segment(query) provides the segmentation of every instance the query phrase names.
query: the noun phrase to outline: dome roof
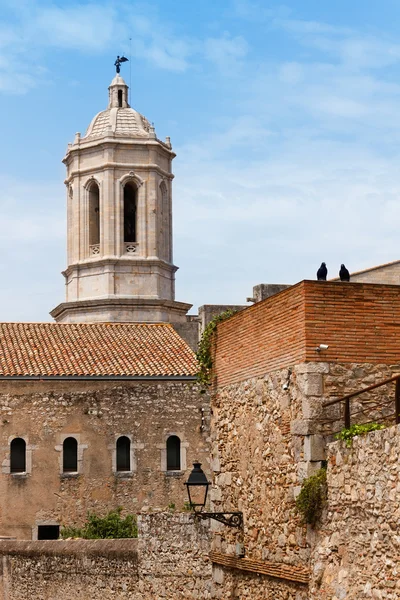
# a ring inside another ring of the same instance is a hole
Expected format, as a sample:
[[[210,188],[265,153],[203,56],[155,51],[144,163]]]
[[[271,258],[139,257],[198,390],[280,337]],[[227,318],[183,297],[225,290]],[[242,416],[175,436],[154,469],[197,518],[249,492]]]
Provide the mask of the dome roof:
[[[128,87],[121,76],[117,74],[112,81],[109,87],[109,104],[107,109],[97,114],[93,119],[83,137],[87,139],[90,138],[101,137],[112,132],[114,135],[124,137],[149,137],[150,129],[150,123],[146,118],[129,106],[128,101]]]
[[[111,107],[97,114],[91,122],[85,134],[84,138],[100,137],[105,135],[111,131],[117,136],[132,137],[148,137],[150,126],[149,121],[142,115],[130,107],[123,108]]]

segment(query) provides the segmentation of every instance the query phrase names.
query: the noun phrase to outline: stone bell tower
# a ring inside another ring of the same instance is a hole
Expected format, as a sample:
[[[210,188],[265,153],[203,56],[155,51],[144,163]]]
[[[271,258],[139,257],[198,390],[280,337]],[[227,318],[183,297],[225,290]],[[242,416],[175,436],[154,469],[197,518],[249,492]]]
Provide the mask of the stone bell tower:
[[[68,267],[63,273],[66,285],[66,301],[54,308],[50,314],[60,323],[105,321],[120,322],[186,322],[186,313],[192,305],[175,301],[174,279],[177,268],[172,263],[172,161],[175,156],[168,137],[164,143],[157,138],[154,127],[128,104],[128,87],[118,72],[110,84],[108,108],[95,116],[83,138],[77,133],[63,160],[67,169],[67,217],[68,229],[67,252]]]

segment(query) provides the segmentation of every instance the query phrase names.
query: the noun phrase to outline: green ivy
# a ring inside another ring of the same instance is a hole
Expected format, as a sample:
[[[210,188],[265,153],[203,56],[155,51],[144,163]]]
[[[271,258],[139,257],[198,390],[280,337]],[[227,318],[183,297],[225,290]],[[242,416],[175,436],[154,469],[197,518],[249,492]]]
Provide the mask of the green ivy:
[[[321,516],[322,510],[326,502],[327,495],[326,472],[326,468],[322,468],[314,474],[303,481],[300,493],[296,499],[296,507],[298,511],[302,516],[304,522],[314,526]]]
[[[374,423],[369,423],[365,424],[360,424],[362,425],[355,424],[348,428],[344,428],[334,437],[338,440],[345,441],[347,447],[351,447],[352,443],[352,440],[355,436],[364,435],[371,431],[382,430],[385,426],[384,424]]]
[[[116,510],[112,510],[104,517],[100,517],[94,513],[89,513],[85,525],[81,528],[70,526],[66,526],[62,527],[60,534],[63,539],[69,538],[98,539],[137,538],[137,520],[135,515],[128,515],[124,518],[121,518],[122,507],[118,507]]]
[[[212,362],[211,343],[213,334],[216,329],[218,324],[234,315],[238,311],[229,309],[216,316],[209,322],[204,331],[201,338],[196,356],[199,363],[199,370],[197,374],[197,381],[204,386],[209,386],[211,382]],[[206,392],[203,388],[202,393]]]

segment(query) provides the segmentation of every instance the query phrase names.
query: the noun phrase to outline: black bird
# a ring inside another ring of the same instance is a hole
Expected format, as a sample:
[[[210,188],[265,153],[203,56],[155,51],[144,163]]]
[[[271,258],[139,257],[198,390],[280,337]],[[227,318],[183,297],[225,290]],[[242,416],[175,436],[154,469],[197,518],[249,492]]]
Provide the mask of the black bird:
[[[322,262],[317,272],[317,279],[320,281],[326,281],[328,271],[325,262]]]
[[[344,264],[341,264],[341,267],[339,272],[339,276],[341,281],[345,281],[349,282],[350,280],[350,274]]]

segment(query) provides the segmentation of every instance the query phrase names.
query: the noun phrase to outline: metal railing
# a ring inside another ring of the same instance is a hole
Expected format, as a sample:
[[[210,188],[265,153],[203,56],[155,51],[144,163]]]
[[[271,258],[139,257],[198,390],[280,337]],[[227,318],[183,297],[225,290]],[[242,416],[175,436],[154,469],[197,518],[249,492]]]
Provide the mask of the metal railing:
[[[323,408],[331,407],[340,404],[344,405],[344,425],[347,429],[351,427],[352,418],[357,414],[364,413],[366,412],[362,408],[352,413],[351,408],[351,401],[356,397],[391,383],[395,383],[394,404],[394,414],[390,409],[390,414],[383,415],[381,418],[374,418],[374,421],[385,421],[391,416],[393,421],[393,413],[396,424],[400,423],[400,373],[392,377],[350,393],[338,399],[326,402],[323,404]],[[378,403],[368,405],[367,409],[370,413],[374,408],[377,409],[384,408],[384,404]],[[363,420],[363,423],[372,422],[367,420]]]

